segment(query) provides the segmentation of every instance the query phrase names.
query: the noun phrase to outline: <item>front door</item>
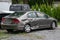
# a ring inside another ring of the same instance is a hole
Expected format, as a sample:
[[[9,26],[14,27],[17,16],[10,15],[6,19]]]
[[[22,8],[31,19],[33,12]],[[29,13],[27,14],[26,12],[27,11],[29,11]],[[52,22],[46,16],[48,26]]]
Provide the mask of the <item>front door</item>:
[[[40,28],[45,28],[49,27],[51,19],[50,21],[49,17],[48,19],[45,14],[37,12],[38,18],[37,17]]]

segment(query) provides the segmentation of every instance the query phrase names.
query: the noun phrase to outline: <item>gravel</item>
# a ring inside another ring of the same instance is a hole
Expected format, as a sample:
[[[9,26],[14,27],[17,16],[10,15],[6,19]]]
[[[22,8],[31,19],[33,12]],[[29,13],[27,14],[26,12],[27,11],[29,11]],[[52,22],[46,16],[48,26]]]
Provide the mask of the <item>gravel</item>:
[[[40,30],[36,31],[38,30],[33,31],[30,33],[20,33],[18,34],[17,32],[17,34],[4,39],[0,39],[3,40],[60,40],[60,27],[56,28],[55,30],[51,30],[45,29]]]

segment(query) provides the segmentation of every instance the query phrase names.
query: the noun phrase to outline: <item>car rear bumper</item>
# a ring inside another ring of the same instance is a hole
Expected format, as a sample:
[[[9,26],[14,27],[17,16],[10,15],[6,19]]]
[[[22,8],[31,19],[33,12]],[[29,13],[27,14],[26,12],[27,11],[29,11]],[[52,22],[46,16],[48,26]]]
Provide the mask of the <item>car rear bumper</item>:
[[[19,30],[23,30],[24,28],[24,26],[18,26],[18,24],[1,24],[1,28],[4,29],[8,29]]]

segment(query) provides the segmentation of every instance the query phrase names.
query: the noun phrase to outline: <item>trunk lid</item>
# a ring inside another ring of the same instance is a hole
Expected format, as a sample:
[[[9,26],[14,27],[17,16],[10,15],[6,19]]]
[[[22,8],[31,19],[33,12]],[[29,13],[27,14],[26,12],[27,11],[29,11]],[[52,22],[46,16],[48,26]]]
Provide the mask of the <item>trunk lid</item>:
[[[14,17],[10,16],[12,17],[8,16],[7,17],[3,17],[2,20],[3,23],[6,24],[13,24],[12,21],[13,23],[13,19],[17,19],[17,17],[12,16]],[[4,20],[3,21],[3,19],[4,19]]]

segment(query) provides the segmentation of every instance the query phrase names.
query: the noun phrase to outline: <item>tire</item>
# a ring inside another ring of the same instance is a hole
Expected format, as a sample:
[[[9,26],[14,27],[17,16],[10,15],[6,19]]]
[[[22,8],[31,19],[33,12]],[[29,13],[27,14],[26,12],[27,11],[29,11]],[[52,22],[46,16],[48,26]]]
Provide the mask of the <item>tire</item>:
[[[52,22],[51,27],[51,29],[56,29],[57,25],[56,27],[57,24],[54,22]]]
[[[24,30],[24,31],[28,33],[31,32],[31,26],[29,25],[25,25]]]
[[[9,33],[14,31],[10,29],[7,29],[8,34]]]

